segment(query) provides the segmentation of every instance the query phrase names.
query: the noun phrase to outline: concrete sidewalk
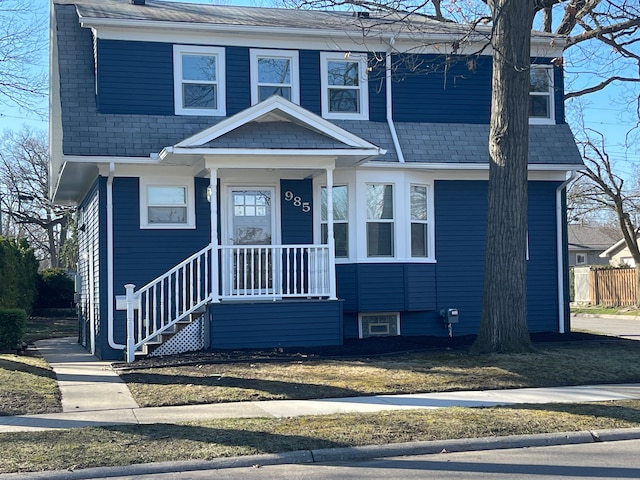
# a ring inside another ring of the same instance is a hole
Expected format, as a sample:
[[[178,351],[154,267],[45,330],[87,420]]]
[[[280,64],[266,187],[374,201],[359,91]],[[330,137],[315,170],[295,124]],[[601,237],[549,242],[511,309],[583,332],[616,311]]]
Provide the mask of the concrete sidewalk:
[[[640,384],[583,386],[436,393],[424,394],[385,395],[313,400],[284,400],[196,405],[172,407],[139,408],[127,388],[107,362],[99,361],[75,343],[73,337],[37,342],[36,346],[57,374],[62,395],[63,413],[0,417],[0,433],[73,428],[120,424],[179,423],[191,421],[224,418],[284,417],[341,413],[457,406],[469,407],[507,405],[526,403],[565,403],[633,399],[640,399]]]

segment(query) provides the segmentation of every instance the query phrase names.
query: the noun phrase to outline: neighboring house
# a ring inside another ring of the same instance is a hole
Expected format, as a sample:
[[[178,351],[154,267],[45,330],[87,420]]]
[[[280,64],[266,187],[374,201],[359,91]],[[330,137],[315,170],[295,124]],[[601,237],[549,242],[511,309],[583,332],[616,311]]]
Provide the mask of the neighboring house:
[[[491,62],[485,31],[458,42],[467,28],[416,16],[414,25],[392,23],[373,15],[202,5],[153,1],[103,0],[54,0],[51,27],[51,194],[55,202],[78,205],[81,342],[102,359],[118,359],[150,342],[161,343],[156,355],[200,348],[261,348],[341,344],[345,339],[381,335],[448,335],[441,312],[451,308],[460,312],[453,335],[476,334],[480,320],[487,209],[488,143],[491,95]],[[564,190],[569,171],[582,167],[581,159],[563,112],[563,71],[551,61],[562,54],[564,39],[537,32],[532,38],[529,157],[528,324],[531,331],[565,331],[567,294]],[[170,339],[165,334],[179,321],[188,325]]]
[[[635,261],[633,258],[629,249],[626,245],[624,238],[609,246],[609,247],[600,254],[600,258],[604,260],[604,262],[614,266],[626,266],[635,267],[636,265]]]
[[[608,264],[608,259],[599,256],[614,243],[616,242],[620,234],[619,230],[610,228],[577,224],[569,224],[567,228],[568,236],[569,267]]]

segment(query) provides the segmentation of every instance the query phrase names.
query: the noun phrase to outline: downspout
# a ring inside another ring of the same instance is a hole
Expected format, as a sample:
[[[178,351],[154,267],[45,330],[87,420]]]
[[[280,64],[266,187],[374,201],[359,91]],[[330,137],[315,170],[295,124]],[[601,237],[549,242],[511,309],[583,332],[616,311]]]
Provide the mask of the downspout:
[[[389,128],[398,159],[399,163],[404,163],[405,161],[397,134],[397,132],[393,121],[392,106],[392,57],[391,59],[392,48],[395,42],[395,38],[391,37],[389,41],[389,48],[385,55],[386,63],[386,117]]]
[[[113,180],[115,169],[115,165],[112,161],[109,165],[109,173],[107,179],[106,189],[107,203],[107,286],[108,308],[108,343],[111,348],[118,350],[124,350],[126,345],[115,343],[114,336],[114,259],[113,218]]]
[[[562,192],[569,183],[575,178],[576,172],[572,170],[569,178],[564,181],[556,190],[556,213],[557,229],[556,233],[557,245],[557,271],[558,293],[559,325],[559,333],[565,333],[565,310],[564,271],[564,253],[563,230],[564,220],[563,222],[562,199]]]

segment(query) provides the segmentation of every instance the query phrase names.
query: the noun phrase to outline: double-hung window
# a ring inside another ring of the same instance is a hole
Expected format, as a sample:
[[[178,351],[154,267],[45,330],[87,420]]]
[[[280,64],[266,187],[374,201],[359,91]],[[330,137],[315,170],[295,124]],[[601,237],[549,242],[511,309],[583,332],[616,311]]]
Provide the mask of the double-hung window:
[[[203,47],[174,45],[174,97],[176,114],[193,115],[225,116],[226,112],[224,67],[225,61],[224,49],[216,47]]]
[[[532,65],[530,71],[529,108],[529,113],[530,123],[554,123],[554,98],[553,93],[554,89],[553,78],[553,68],[549,66],[542,66]]]
[[[149,180],[141,178],[140,191],[140,219],[142,228],[167,228],[171,229],[190,228],[195,228],[194,196],[193,187],[188,184],[194,181],[190,179],[173,178],[164,180],[160,179]]]
[[[288,100],[299,104],[299,82],[298,52],[291,51],[250,49],[251,89],[252,104],[256,104],[274,95],[278,95]]]
[[[395,253],[394,242],[394,192],[393,185],[389,184],[369,183],[366,187],[367,202],[366,207],[367,212],[366,229],[367,257],[393,257]]]
[[[421,185],[410,185],[410,205],[411,227],[411,257],[420,258],[425,258],[429,257],[429,248],[428,241],[429,237],[428,212],[428,187]]]
[[[367,81],[367,54],[333,53],[321,52],[321,67],[322,111],[323,117],[333,119],[357,119],[366,120],[369,116]]]
[[[335,243],[335,258],[349,258],[348,217],[348,212],[349,208],[348,199],[348,188],[345,184],[344,186],[334,186],[332,190],[333,202],[333,223]],[[328,232],[327,191],[327,187],[321,187],[321,240],[323,244],[328,244]]]

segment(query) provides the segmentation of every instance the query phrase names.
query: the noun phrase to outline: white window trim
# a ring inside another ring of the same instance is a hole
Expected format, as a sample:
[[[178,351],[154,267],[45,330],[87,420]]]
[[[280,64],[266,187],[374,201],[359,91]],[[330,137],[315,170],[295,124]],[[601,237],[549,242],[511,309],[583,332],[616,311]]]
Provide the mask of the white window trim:
[[[576,253],[576,260],[575,264],[578,265],[586,265],[587,263],[587,258],[586,254],[580,253]],[[583,261],[581,263],[579,260],[579,256],[581,256],[583,257]]]
[[[391,316],[392,315],[396,317],[396,321],[397,335],[392,336],[401,336],[401,332],[400,313],[398,312],[367,312],[363,313],[358,313],[358,331],[360,339],[364,338],[363,335],[362,317],[372,315],[380,316],[387,315]]]
[[[435,263],[437,247],[435,239],[436,224],[435,219],[435,208],[434,181],[432,176],[415,171],[407,172],[393,172],[388,170],[366,171],[357,171],[356,179],[352,196],[356,211],[355,216],[350,216],[350,233],[354,232],[353,242],[356,252],[352,257],[356,262],[379,263],[399,262],[404,263]],[[366,232],[367,213],[366,208],[366,185],[371,183],[394,184],[394,236],[395,257],[367,257]],[[427,186],[428,202],[428,227],[429,257],[411,257],[411,239],[409,234],[411,229],[410,190],[411,185]]]
[[[322,117],[328,119],[344,119],[369,120],[369,100],[367,74],[367,63],[368,59],[367,54],[355,54],[331,52],[320,52],[321,88],[321,97]],[[327,69],[329,61],[357,61],[359,64],[359,71],[360,112],[356,113],[338,112],[329,112],[328,83],[328,74]]]
[[[154,177],[152,178],[144,177],[140,179],[139,193],[140,217],[140,229],[170,229],[174,230],[189,229],[196,229],[195,208],[195,182],[193,177]],[[181,224],[169,223],[171,224],[149,223],[148,218],[148,197],[147,192],[149,186],[178,187],[185,187],[187,198],[187,224]]]
[[[545,118],[539,117],[529,117],[529,123],[542,125],[555,124],[555,114],[554,81],[554,72],[552,66],[540,65],[531,65],[531,69],[543,69],[548,71],[550,80],[549,85],[549,89],[547,93],[539,92],[530,92],[529,96],[549,96],[549,117]]]
[[[225,49],[220,47],[194,46],[174,45],[173,50],[174,80],[174,95],[175,111],[176,115],[220,116],[226,116],[226,93],[225,70]],[[198,54],[217,57],[216,63],[217,105],[217,109],[193,108],[187,108],[183,107],[182,86],[182,54]]]
[[[250,49],[250,70],[251,92],[251,105],[259,103],[258,58],[281,58],[290,60],[291,92],[291,101],[296,104],[300,104],[299,66],[299,56],[298,51],[265,49]]]

